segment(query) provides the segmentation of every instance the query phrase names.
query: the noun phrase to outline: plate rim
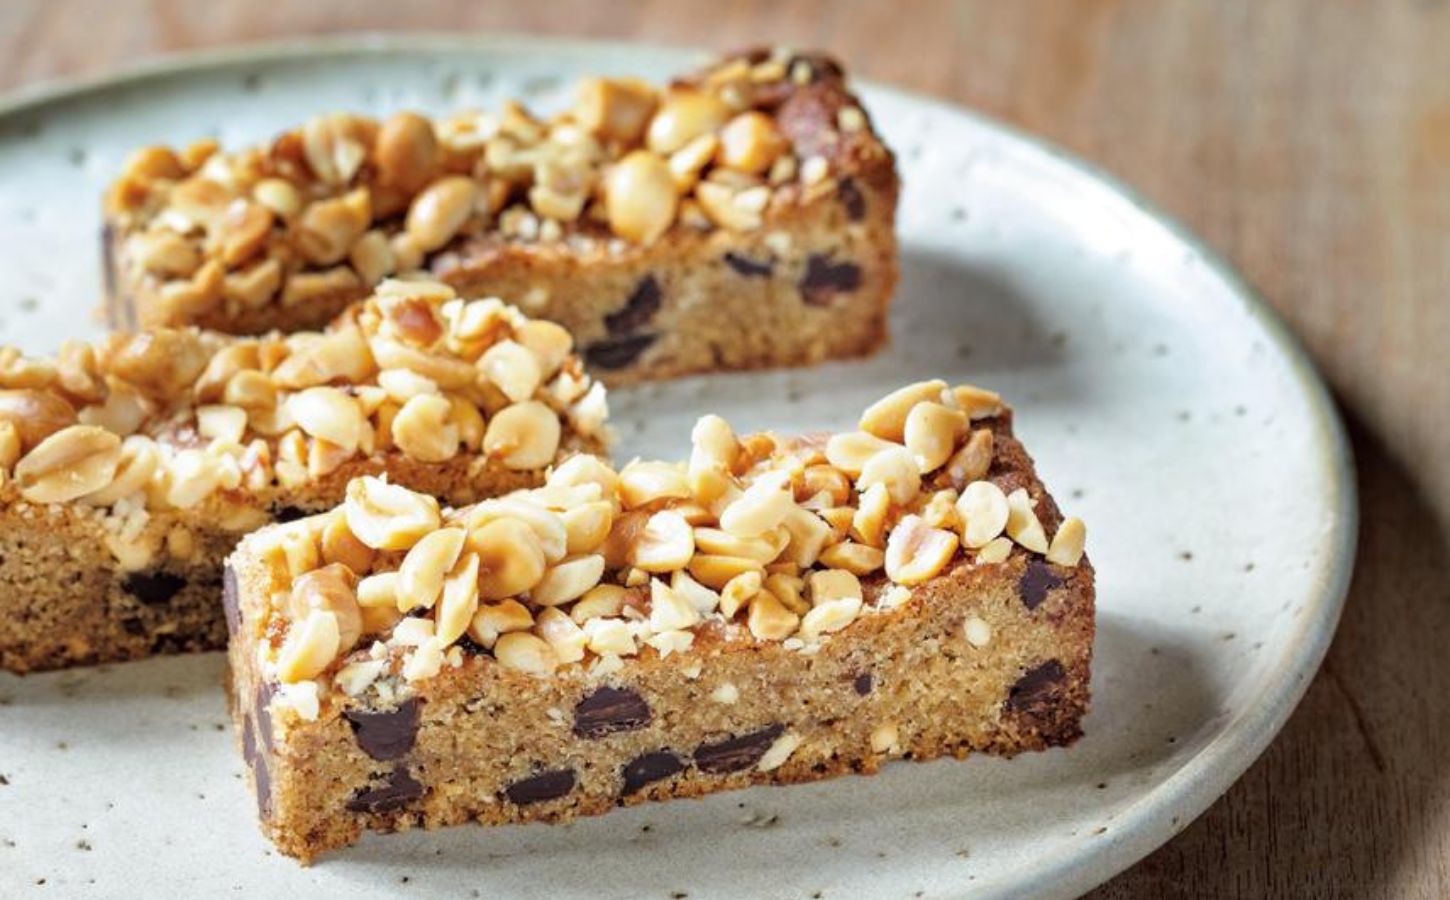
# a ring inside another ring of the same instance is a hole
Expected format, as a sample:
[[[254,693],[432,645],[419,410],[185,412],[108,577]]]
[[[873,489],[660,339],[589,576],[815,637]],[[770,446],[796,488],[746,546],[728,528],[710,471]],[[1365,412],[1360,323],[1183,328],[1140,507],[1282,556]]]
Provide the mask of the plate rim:
[[[1288,648],[1275,665],[1278,678],[1267,678],[1258,702],[1236,715],[1211,741],[1135,803],[1122,809],[1107,841],[1075,841],[1031,874],[1036,888],[1062,897],[1087,891],[1122,872],[1183,831],[1241,778],[1279,733],[1313,681],[1335,635],[1354,571],[1359,525],[1359,504],[1353,450],[1334,396],[1302,342],[1256,288],[1200,236],[1117,175],[1033,132],[950,100],[857,77],[852,81],[879,96],[889,96],[941,113],[964,117],[987,131],[995,131],[1101,190],[1104,202],[1125,202],[1135,217],[1193,252],[1284,358],[1288,373],[1307,405],[1321,466],[1330,476],[1328,507],[1334,511],[1321,544],[1328,549],[1326,565],[1314,577],[1302,624],[1285,639]],[[572,54],[636,51],[707,60],[714,51],[689,45],[492,31],[456,34],[433,31],[351,31],[332,34],[242,42],[158,54],[109,72],[45,79],[0,94],[0,123],[46,106],[190,72],[273,61],[407,53],[481,51],[502,46],[560,50]],[[1012,885],[960,885],[964,895],[1007,896]]]

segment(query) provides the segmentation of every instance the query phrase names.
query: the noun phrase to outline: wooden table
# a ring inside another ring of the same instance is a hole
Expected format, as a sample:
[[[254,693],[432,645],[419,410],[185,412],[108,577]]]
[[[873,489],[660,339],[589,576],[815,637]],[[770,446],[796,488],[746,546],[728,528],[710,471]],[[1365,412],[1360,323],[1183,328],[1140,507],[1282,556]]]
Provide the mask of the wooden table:
[[[1450,896],[1450,281],[1450,4],[1436,0],[1315,0],[1019,2],[796,2],[773,0],[473,4],[446,0],[344,0],[290,4],[237,0],[80,0],[8,0],[0,6],[0,90],[50,78],[118,69],[157,52],[327,31],[400,28],[539,31],[730,47],[766,41],[828,48],[862,75],[950,98],[1037,132],[1120,174],[1201,234],[1240,268],[1302,336],[1337,391],[1354,436],[1364,508],[1359,563],[1342,625],[1322,671],[1282,735],[1224,799],[1147,860],[1100,889],[1095,896]]]

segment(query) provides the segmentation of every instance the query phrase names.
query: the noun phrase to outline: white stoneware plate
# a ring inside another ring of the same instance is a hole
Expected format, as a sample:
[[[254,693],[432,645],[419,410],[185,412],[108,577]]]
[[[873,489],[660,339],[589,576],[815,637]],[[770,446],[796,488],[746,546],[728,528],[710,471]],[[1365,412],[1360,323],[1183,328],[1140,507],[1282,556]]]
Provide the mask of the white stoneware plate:
[[[894,346],[878,359],[811,370],[695,379],[615,395],[622,454],[681,454],[696,415],[716,410],[741,428],[805,429],[848,426],[865,403],[903,382],[932,375],[997,387],[1017,406],[1019,429],[1061,505],[1090,523],[1089,550],[1099,572],[1099,631],[1086,736],[1076,747],[1015,758],[891,765],[882,775],[641,807],[561,827],[466,828],[371,838],[306,870],[271,850],[258,831],[220,689],[223,657],[213,654],[0,681],[0,894],[153,895],[165,885],[185,895],[640,897],[905,897],[1071,895],[1110,877],[1183,828],[1239,776],[1279,729],[1313,675],[1334,629],[1351,567],[1356,523],[1350,456],[1328,396],[1302,351],[1263,304],[1209,251],[1114,182],[1053,148],[961,109],[884,88],[866,88],[867,104],[901,160],[904,276],[892,318]],[[230,147],[263,138],[320,110],[447,109],[519,96],[545,110],[565,104],[574,75],[596,71],[662,76],[700,57],[677,51],[514,38],[413,38],[316,41],[184,58],[118,78],[20,96],[0,110],[0,341],[46,351],[68,336],[96,333],[98,196],[131,147],[214,135]]]

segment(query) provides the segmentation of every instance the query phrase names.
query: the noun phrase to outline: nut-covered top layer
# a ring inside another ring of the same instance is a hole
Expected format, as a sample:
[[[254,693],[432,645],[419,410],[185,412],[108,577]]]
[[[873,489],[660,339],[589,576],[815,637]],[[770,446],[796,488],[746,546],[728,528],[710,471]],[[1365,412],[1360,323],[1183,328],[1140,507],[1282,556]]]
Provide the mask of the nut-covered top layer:
[[[422,464],[447,462],[463,454],[509,470],[542,470],[556,460],[567,429],[585,437],[601,435],[607,413],[604,386],[592,381],[572,352],[572,338],[556,323],[532,320],[498,299],[464,301],[438,282],[390,280],[326,331],[232,339],[193,330],[162,330],[132,335],[114,334],[94,343],[67,342],[54,359],[29,358],[12,348],[0,348],[0,503],[65,504],[142,514],[160,509],[190,509],[215,496],[246,508],[263,509],[276,492],[301,487],[360,457],[392,452]],[[242,516],[231,522],[239,531],[258,526],[264,517]]]
[[[838,170],[863,153],[887,153],[871,133],[867,117],[843,89],[841,69],[828,59],[782,51],[742,54],[661,89],[632,77],[584,79],[573,107],[545,120],[512,101],[496,112],[464,112],[434,120],[406,111],[382,121],[345,112],[321,116],[261,147],[223,153],[212,140],[179,150],[153,145],[134,154],[106,197],[107,215],[123,243],[126,277],[150,283],[178,321],[192,321],[221,308],[232,314],[276,301],[288,305],[371,286],[392,273],[412,270],[457,239],[489,234],[516,242],[567,242],[573,249],[612,248],[617,242],[650,244],[672,228],[753,230],[777,209],[833,190]]]
[[[938,576],[963,556],[978,564],[1003,563],[1017,546],[1060,566],[1078,565],[1086,535],[1081,520],[1068,519],[1049,540],[1026,489],[1005,492],[986,477],[994,456],[992,428],[972,424],[1004,413],[997,394],[929,380],[902,388],[865,410],[858,431],[785,442],[765,433],[739,438],[719,416],[704,416],[695,426],[688,462],[632,461],[617,472],[594,456],[574,456],[551,471],[544,486],[455,510],[442,510],[434,499],[372,477],[354,480],[341,509],[258,533],[248,543],[282,589],[272,595],[257,628],[261,672],[289,686],[298,709],[312,709],[328,679],[349,696],[372,690],[393,697],[463,661],[464,650],[491,655],[501,666],[544,677],[571,664],[612,672],[626,656],[688,652],[703,629],[718,629],[724,637],[776,642],[808,653],[855,620],[906,602],[913,587]]]

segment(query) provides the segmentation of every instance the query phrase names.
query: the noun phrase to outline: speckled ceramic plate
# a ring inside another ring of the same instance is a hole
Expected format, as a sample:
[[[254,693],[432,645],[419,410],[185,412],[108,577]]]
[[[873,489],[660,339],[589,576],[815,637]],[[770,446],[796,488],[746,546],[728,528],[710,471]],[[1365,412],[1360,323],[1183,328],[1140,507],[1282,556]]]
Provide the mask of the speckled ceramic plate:
[[[163,884],[187,896],[260,895],[618,897],[1054,896],[1079,892],[1132,863],[1190,822],[1252,762],[1287,717],[1318,665],[1338,617],[1352,559],[1356,509],[1345,440],[1325,390],[1297,345],[1257,298],[1200,243],[1101,174],[1042,143],[960,109],[888,89],[867,88],[866,100],[902,164],[903,281],[892,319],[894,347],[873,361],[802,371],[694,379],[615,395],[623,453],[680,453],[697,414],[716,410],[744,429],[845,427],[866,402],[904,381],[935,375],[998,387],[1018,406],[1020,431],[1061,504],[1090,523],[1089,548],[1099,573],[1099,631],[1086,736],[1076,747],[1017,758],[891,765],[882,775],[647,806],[561,827],[465,828],[372,838],[307,870],[274,853],[259,833],[224,709],[219,654],[0,681],[0,894],[151,895]],[[238,146],[327,108],[440,110],[520,96],[543,109],[564,104],[573,75],[592,70],[662,76],[696,58],[680,51],[500,38],[330,40],[193,57],[122,77],[23,96],[0,108],[0,341],[49,350],[65,337],[96,332],[98,195],[131,147],[211,135]]]

